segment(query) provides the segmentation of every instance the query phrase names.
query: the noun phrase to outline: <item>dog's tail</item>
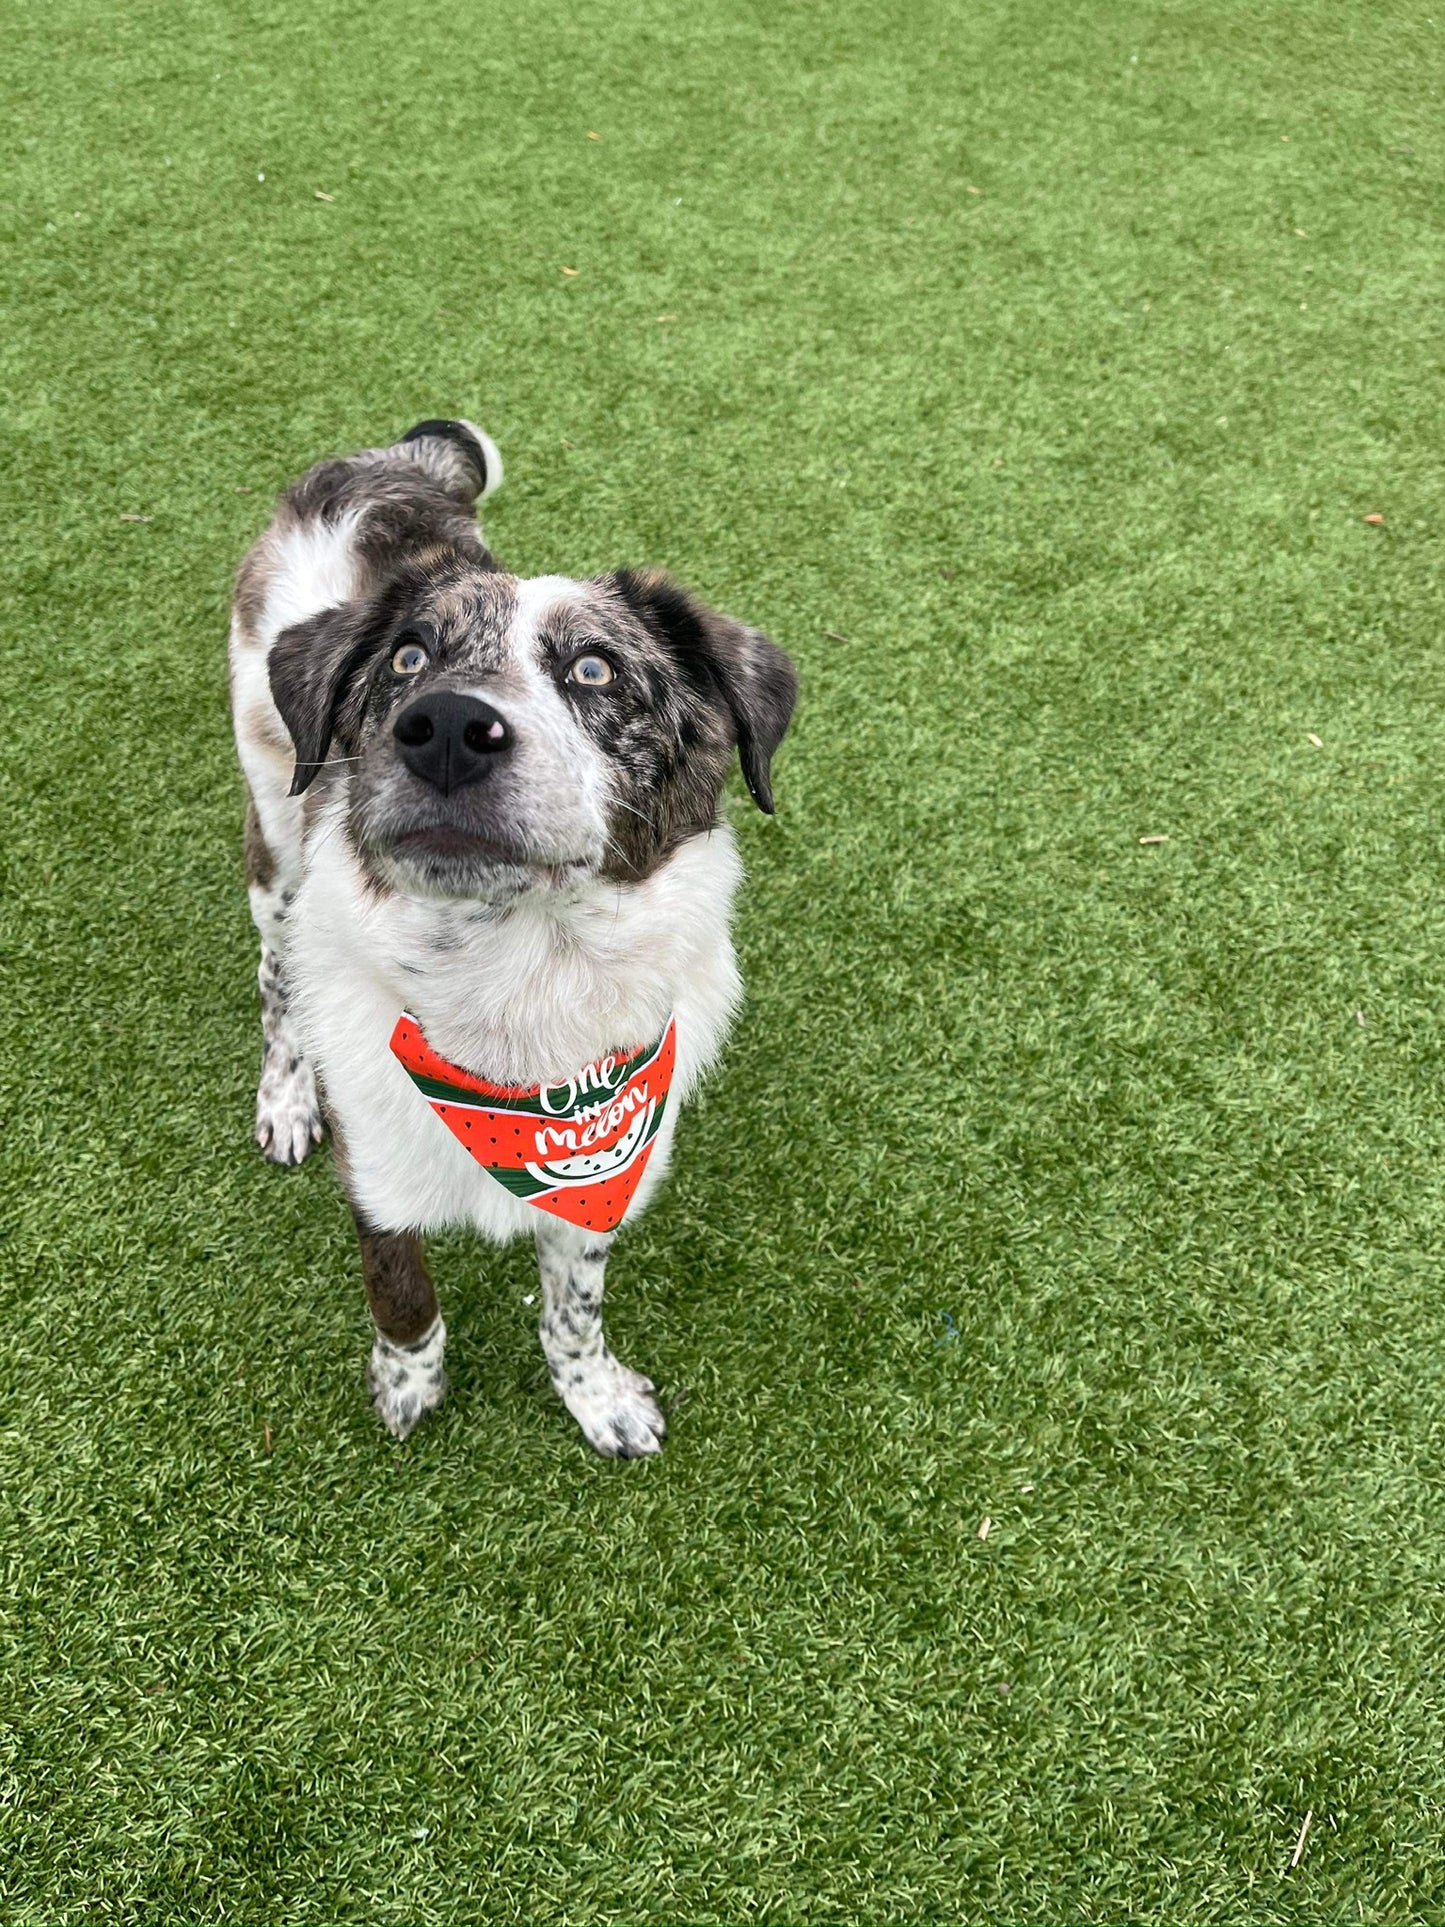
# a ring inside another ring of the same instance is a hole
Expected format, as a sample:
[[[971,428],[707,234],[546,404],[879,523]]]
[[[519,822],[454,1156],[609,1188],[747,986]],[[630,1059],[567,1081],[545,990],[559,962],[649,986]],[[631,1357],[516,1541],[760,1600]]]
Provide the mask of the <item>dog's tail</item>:
[[[436,473],[450,488],[463,479],[471,499],[479,500],[493,493],[503,481],[503,462],[496,444],[484,430],[464,419],[430,419],[416,424],[401,437],[397,446],[414,445],[407,449],[412,458]]]

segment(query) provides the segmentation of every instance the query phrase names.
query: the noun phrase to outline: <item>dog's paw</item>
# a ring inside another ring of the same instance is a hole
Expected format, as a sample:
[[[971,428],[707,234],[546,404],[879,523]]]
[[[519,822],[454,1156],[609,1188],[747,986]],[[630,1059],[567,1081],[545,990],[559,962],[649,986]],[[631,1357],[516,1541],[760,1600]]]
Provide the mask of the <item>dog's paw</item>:
[[[258,1089],[255,1134],[258,1145],[269,1160],[280,1165],[298,1165],[322,1140],[324,1128],[313,1072],[304,1056],[268,1056]]]
[[[599,1359],[565,1366],[562,1375],[553,1380],[558,1393],[594,1448],[605,1457],[636,1458],[660,1452],[667,1427],[651,1380],[619,1363],[608,1353]]]
[[[422,1339],[410,1346],[397,1345],[377,1331],[369,1361],[367,1377],[373,1405],[386,1430],[398,1440],[406,1439],[419,1423],[439,1406],[446,1393],[446,1379],[443,1367],[446,1332],[440,1315]]]

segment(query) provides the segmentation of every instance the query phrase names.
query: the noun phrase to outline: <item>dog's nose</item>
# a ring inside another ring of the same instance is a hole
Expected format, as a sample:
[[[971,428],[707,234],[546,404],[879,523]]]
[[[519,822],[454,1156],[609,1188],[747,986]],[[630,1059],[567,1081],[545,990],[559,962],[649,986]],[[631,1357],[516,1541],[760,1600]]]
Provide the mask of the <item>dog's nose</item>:
[[[508,723],[492,706],[479,698],[441,690],[410,703],[396,719],[392,730],[403,762],[416,776],[446,794],[471,784],[488,774],[497,755],[510,749],[514,740]]]

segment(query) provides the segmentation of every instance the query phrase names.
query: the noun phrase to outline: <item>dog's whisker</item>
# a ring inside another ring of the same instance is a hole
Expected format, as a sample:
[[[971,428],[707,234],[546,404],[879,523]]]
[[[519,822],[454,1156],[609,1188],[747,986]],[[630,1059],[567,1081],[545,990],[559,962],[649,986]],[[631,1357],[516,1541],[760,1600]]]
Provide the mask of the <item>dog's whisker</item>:
[[[604,839],[604,849],[619,860],[621,864],[630,868],[631,864],[626,852],[611,837]]]
[[[637,817],[651,828],[656,828],[655,819],[650,815],[615,797],[613,801],[616,807],[627,811]]]

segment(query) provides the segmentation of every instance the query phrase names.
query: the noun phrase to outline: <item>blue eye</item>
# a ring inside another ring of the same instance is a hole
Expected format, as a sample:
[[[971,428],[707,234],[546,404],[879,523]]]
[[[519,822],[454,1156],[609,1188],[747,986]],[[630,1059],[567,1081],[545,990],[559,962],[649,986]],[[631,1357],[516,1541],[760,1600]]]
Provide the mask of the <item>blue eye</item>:
[[[415,642],[407,642],[398,647],[391,661],[392,672],[400,676],[414,676],[427,666],[429,659],[427,652],[421,645]]]
[[[579,656],[570,664],[567,673],[567,680],[586,687],[601,687],[614,681],[614,671],[610,662],[600,654],[588,653]]]

